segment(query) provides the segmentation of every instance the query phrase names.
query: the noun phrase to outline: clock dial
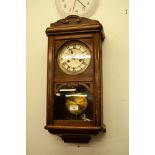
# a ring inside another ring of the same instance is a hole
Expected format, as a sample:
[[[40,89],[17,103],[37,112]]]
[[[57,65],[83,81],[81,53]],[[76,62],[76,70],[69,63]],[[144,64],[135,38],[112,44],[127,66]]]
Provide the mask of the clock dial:
[[[89,13],[91,9],[91,12],[93,7],[94,9],[94,7],[97,2],[97,0],[56,0],[56,4],[59,11],[62,15],[72,15],[70,14],[78,15],[82,16],[88,14],[88,11]]]
[[[67,74],[74,75],[79,74],[86,70],[87,67],[89,66],[91,57],[90,52],[90,51],[86,45],[80,42],[73,41],[75,42],[70,42],[64,45],[60,50],[57,57],[58,64],[61,69]]]

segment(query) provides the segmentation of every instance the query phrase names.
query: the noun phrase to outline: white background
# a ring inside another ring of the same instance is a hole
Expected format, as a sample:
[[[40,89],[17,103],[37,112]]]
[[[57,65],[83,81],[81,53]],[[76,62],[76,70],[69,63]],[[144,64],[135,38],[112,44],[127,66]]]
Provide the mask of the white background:
[[[0,58],[0,68],[1,72],[0,81],[0,102],[1,106],[0,111],[0,116],[1,130],[0,139],[1,145],[0,154],[5,155],[22,155],[26,154],[25,138],[26,130],[25,124],[26,120],[25,111],[26,100],[25,96],[26,88],[26,78],[25,58],[26,60],[25,33],[25,18],[26,20],[25,11],[25,1],[19,0],[10,1],[1,1],[0,16],[1,21],[0,26],[1,41]],[[154,144],[155,135],[154,134],[155,129],[154,122],[155,114],[154,109],[155,100],[154,98],[155,78],[154,70],[155,66],[154,55],[155,50],[154,45],[154,26],[155,28],[154,19],[154,2],[150,0],[145,1],[139,0],[136,1],[130,0],[130,49],[130,112],[130,155],[155,155]]]

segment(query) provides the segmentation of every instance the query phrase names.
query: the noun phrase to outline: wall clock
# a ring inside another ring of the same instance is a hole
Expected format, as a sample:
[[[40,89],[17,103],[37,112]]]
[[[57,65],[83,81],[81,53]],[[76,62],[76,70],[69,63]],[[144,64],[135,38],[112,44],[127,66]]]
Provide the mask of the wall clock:
[[[87,18],[74,15],[70,15],[63,19],[58,20],[57,22],[53,23],[46,29],[46,33],[48,37],[48,53],[47,76],[47,107],[46,124],[45,128],[52,134],[57,134],[66,142],[73,142],[84,143],[88,142],[93,134],[97,134],[101,131],[105,131],[105,128],[103,124],[102,114],[102,50],[101,46],[104,39],[104,35],[102,26],[99,22],[95,20],[91,20]]]
[[[73,14],[76,15],[89,17],[96,9],[97,8],[98,0],[55,0],[58,11],[62,16],[65,16]]]

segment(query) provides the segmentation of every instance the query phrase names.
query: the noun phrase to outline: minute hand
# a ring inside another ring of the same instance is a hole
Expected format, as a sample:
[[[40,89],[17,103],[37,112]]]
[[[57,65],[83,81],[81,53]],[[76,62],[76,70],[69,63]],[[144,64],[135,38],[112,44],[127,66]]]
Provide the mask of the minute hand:
[[[83,4],[83,7],[87,7],[79,0],[77,0],[82,6]]]

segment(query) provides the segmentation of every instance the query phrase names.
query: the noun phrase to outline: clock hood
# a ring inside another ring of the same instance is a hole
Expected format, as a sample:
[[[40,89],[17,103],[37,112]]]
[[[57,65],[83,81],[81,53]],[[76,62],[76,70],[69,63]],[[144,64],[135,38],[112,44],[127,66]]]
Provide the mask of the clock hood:
[[[55,34],[60,34],[71,33],[88,32],[98,31],[101,32],[102,40],[103,40],[105,36],[104,35],[103,27],[99,21],[86,18],[87,17],[80,17],[76,15],[71,15],[59,20],[55,22],[50,24],[50,27],[47,28],[46,31],[47,36]]]

